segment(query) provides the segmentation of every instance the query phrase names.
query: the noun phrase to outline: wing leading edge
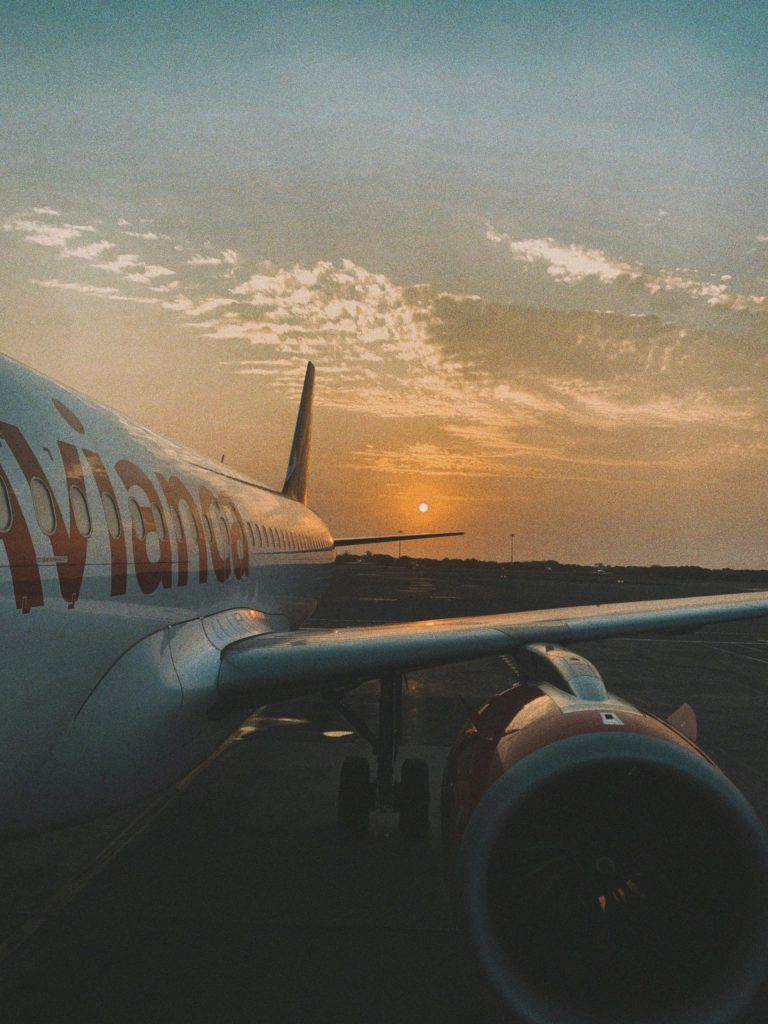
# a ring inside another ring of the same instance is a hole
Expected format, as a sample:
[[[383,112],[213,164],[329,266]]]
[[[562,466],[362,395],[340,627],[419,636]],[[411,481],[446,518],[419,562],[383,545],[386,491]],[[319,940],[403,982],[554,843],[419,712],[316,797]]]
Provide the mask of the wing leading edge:
[[[444,537],[463,536],[464,532],[442,532],[440,533],[398,534],[393,535],[360,537],[338,539],[334,539],[334,547],[350,546],[388,542],[397,542]]]
[[[263,703],[379,676],[385,671],[416,669],[512,652],[519,646],[536,642],[567,643],[660,631],[684,631],[713,623],[768,616],[768,592],[756,593],[588,606],[464,618],[420,621],[382,626],[265,634],[237,640],[222,649],[218,686],[223,697],[239,697]]]

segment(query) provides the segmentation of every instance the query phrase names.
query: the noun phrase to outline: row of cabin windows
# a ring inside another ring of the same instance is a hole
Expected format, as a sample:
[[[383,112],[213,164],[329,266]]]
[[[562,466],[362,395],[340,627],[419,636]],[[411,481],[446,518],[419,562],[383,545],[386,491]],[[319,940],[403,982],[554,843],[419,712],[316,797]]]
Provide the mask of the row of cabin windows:
[[[214,536],[218,549],[225,554],[229,551],[230,527],[244,522],[248,541],[253,549],[291,551],[308,550],[325,546],[318,536],[309,531],[295,531],[277,527],[262,526],[247,520],[238,520],[230,509],[223,510],[217,500],[211,506],[211,516],[201,512],[200,517],[208,547],[212,546]],[[129,498],[129,507],[132,525],[137,536],[141,538],[154,528],[161,542],[167,536],[168,530],[163,510],[154,502],[143,509],[134,498]],[[51,536],[56,530],[56,514],[51,492],[47,484],[39,478],[33,478],[29,484],[37,521],[41,531]],[[177,508],[169,505],[171,528],[177,542],[189,537],[199,544],[198,525],[186,502],[182,500]],[[92,533],[92,519],[85,494],[77,485],[71,485],[69,491],[70,503],[75,527],[84,538]],[[113,539],[120,537],[122,530],[121,520],[115,501],[109,493],[101,491],[100,496],[108,532]],[[12,523],[12,509],[6,485],[0,477],[0,532],[8,532]]]

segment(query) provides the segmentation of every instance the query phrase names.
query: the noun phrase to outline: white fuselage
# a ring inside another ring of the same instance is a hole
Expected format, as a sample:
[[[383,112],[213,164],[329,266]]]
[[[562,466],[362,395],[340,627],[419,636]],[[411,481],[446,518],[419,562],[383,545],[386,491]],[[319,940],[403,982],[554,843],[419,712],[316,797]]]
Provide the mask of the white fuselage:
[[[333,541],[323,522],[305,506],[164,439],[12,361],[0,357],[0,614],[4,649],[0,664],[0,832],[18,832],[92,814],[155,790],[191,768],[217,746],[236,722],[213,716],[221,646],[243,634],[294,627],[310,614],[326,586],[334,557]]]

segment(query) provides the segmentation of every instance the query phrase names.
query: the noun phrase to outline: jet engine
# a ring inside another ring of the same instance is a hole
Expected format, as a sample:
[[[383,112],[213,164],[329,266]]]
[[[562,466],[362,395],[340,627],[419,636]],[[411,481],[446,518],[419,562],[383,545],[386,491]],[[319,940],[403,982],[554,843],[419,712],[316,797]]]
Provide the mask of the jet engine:
[[[474,713],[448,761],[443,788],[444,837],[455,868],[459,911],[482,969],[507,1007],[528,1024],[714,1024],[728,1021],[748,1003],[762,980],[768,963],[768,837],[748,802],[694,742],[695,719],[681,715],[666,723],[608,694],[595,667],[575,653],[537,644],[522,653],[523,675],[547,681],[517,685]]]

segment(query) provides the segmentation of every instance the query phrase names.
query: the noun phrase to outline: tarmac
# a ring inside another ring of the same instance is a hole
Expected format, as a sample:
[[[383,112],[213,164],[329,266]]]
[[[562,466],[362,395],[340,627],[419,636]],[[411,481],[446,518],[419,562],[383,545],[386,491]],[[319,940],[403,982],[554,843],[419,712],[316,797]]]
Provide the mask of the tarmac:
[[[455,927],[439,835],[438,800],[442,764],[466,717],[466,702],[476,707],[514,682],[514,668],[506,659],[492,658],[409,675],[402,757],[424,757],[432,768],[432,833],[424,842],[403,842],[393,816],[376,812],[368,840],[355,848],[339,844],[335,823],[338,774],[344,756],[369,752],[344,719],[320,697],[271,706],[248,720],[210,761],[167,793],[99,821],[8,843],[0,848],[0,1020],[5,1024],[288,1024],[458,1024],[467,1020],[495,1024],[510,1021],[476,973]],[[610,691],[665,716],[686,701],[699,715],[699,740],[768,822],[768,622],[744,622],[674,637],[595,642],[579,648],[601,671]],[[607,574],[526,573],[499,568],[362,562],[339,563],[333,586],[310,625],[324,626],[453,616],[728,591],[728,586],[691,581],[631,583]],[[349,700],[374,725],[376,687],[365,683]],[[768,1021],[768,988],[764,988],[738,1024]]]

